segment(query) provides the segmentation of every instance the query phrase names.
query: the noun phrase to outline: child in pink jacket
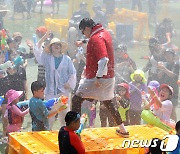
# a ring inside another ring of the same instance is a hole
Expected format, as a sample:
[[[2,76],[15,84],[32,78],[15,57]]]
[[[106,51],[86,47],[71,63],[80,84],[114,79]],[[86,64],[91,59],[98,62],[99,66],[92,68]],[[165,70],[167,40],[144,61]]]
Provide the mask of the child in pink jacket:
[[[21,111],[19,107],[17,106],[17,102],[18,103],[20,98],[22,97],[23,93],[23,91],[18,91],[11,89],[6,93],[5,97],[6,97],[8,101],[7,106],[7,107],[6,111],[5,116],[8,120],[7,133],[13,132],[17,132],[21,131],[21,129],[23,122],[24,116],[29,112],[29,108],[24,111]]]

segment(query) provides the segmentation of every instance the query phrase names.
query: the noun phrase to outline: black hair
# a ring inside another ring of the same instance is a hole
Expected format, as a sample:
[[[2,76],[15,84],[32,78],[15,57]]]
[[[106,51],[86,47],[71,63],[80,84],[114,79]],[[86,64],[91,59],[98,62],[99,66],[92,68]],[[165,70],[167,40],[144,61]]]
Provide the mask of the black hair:
[[[45,89],[45,85],[41,82],[39,81],[36,81],[32,82],[31,86],[31,90],[34,95],[34,91],[36,91],[42,89],[42,88]]]
[[[180,122],[179,120],[176,124],[175,128],[177,132],[178,132],[178,131],[180,128]]]
[[[68,126],[73,122],[75,122],[80,119],[80,114],[78,112],[71,111],[67,112],[67,113],[65,117],[66,126]]]
[[[164,153],[160,148],[160,147],[162,140],[158,138],[153,138],[151,142],[151,145],[150,145],[148,154],[163,154]],[[157,140],[156,144],[158,145],[156,147],[152,147],[152,145],[153,145],[155,140]]]
[[[153,37],[149,39],[149,49],[151,53],[155,50],[155,45],[160,44],[157,38],[156,38]]]
[[[82,30],[86,28],[84,27],[87,27],[91,28],[95,26],[97,24],[90,18],[85,18],[81,20],[79,26],[79,30]]]

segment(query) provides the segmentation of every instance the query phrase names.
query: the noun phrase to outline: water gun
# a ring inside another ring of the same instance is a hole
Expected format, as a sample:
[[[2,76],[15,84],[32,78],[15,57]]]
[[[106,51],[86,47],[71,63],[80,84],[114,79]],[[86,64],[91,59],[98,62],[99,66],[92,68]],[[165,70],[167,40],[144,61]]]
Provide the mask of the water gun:
[[[14,57],[13,64],[14,64],[13,67],[16,68],[24,63],[24,61],[22,57],[23,56],[19,56],[15,58]]]
[[[85,126],[87,122],[88,117],[87,114],[84,113],[84,115],[83,113],[80,119],[80,126],[78,130],[77,129],[76,134],[80,136],[81,133]]]
[[[38,41],[37,42],[37,38],[36,34],[33,34],[33,38],[32,36],[34,45],[36,45]]]
[[[0,96],[0,106],[1,106],[4,100],[4,97],[2,96]]]
[[[48,110],[55,111],[56,111],[58,108],[60,112],[60,110],[65,110],[67,108],[68,104],[67,105],[68,97],[64,96],[60,96],[59,98],[54,98],[49,100],[45,102],[45,106],[46,106]]]
[[[1,50],[4,51],[5,49],[6,43],[7,45],[6,38],[6,33],[5,29],[2,29],[1,43]]]
[[[26,101],[21,101],[17,103],[17,106],[22,110],[20,111],[25,111],[28,107],[29,109],[29,100],[24,100]]]
[[[0,70],[5,71],[3,72],[7,71],[8,68],[12,68],[11,69],[15,68],[24,63],[24,61],[22,57],[23,56],[19,56],[17,57],[12,61],[14,62],[8,61],[2,64],[0,64]]]
[[[2,64],[0,64],[0,70],[6,71],[8,68],[13,68],[13,65],[11,61],[8,61]]]
[[[0,64],[0,74],[4,76],[4,77],[7,76],[7,72],[6,72],[8,68],[13,68],[13,65],[11,61],[8,61],[2,64]]]
[[[175,126],[169,125],[166,123],[160,120],[160,118],[159,118],[153,114],[150,110],[143,110],[141,114],[141,118],[148,124],[153,125],[162,129],[168,132],[174,131],[174,128],[173,127]]]

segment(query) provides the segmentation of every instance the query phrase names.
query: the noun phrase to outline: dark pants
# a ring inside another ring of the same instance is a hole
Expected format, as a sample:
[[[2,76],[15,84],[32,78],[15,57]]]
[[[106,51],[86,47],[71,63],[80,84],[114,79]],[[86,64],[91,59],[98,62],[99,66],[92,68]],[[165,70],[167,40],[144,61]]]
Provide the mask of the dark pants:
[[[140,117],[141,112],[139,111],[135,111],[130,109],[129,111],[129,115],[130,125],[140,125],[141,121],[141,115]]]
[[[115,126],[115,123],[111,114],[108,110],[104,105],[102,101],[100,104],[100,109],[99,114],[101,123],[101,127],[106,127],[107,125],[107,121],[108,119],[109,127],[111,127]]]
[[[102,102],[107,109],[111,114],[114,120],[117,124],[118,125],[122,124],[122,120],[119,113],[115,108],[114,104],[113,104],[112,100],[105,100],[107,101],[102,101]],[[93,99],[89,99],[80,97],[81,96],[74,95],[72,99],[72,111],[73,111],[81,113],[81,104],[82,104],[84,100],[93,101]]]
[[[78,69],[76,75],[77,79],[76,86],[74,90],[74,92],[76,92],[79,86],[79,83],[81,79],[81,76],[83,72],[85,64],[85,62],[81,60],[79,64]]]

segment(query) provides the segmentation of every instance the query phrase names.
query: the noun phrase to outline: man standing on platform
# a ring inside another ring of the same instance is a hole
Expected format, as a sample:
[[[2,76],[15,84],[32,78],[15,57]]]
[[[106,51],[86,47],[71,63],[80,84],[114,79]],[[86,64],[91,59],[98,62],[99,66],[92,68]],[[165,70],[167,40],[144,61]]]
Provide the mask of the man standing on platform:
[[[126,130],[122,121],[119,113],[115,108],[114,103],[113,105],[112,100],[114,97],[114,88],[115,84],[114,69],[114,55],[113,50],[112,39],[109,33],[103,28],[101,24],[96,24],[92,19],[88,18],[83,18],[79,24],[79,28],[81,31],[89,40],[87,45],[86,62],[85,78],[81,79],[78,89],[76,93],[72,99],[72,110],[81,113],[81,105],[85,99],[90,101],[97,100],[103,102],[105,106],[110,112],[112,115],[115,122],[119,125],[119,129],[116,130],[116,133],[124,137],[128,137],[130,135],[129,134]]]

